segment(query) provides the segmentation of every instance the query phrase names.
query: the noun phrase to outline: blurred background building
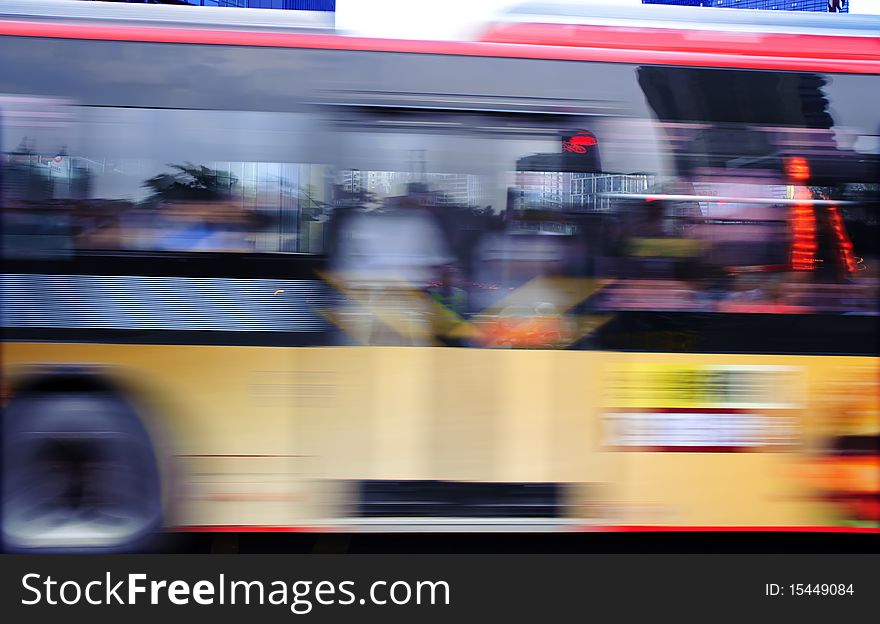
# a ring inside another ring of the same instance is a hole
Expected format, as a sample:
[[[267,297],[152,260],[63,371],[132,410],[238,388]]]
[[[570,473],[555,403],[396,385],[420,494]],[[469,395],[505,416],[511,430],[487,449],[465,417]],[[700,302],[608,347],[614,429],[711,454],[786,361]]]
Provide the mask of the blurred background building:
[[[686,6],[697,6],[727,8],[734,8],[774,10],[815,11],[848,12],[849,8],[849,0],[642,0],[644,4],[660,4]]]
[[[880,13],[880,0],[641,0],[642,4],[664,4],[669,5],[776,10],[832,12],[874,14]],[[285,10],[338,11],[337,0],[85,0],[89,1],[122,2],[140,4],[166,4],[171,5],[281,9]],[[516,4],[516,2],[505,2],[501,0],[494,0],[480,4],[493,5]],[[637,4],[639,0],[608,0],[616,4]],[[370,5],[374,2],[363,2]]]
[[[608,0],[614,4],[624,5],[639,4],[664,4],[668,5],[775,10],[854,13],[876,14],[880,12],[880,0]],[[277,9],[288,10],[303,10],[335,12],[341,9],[337,0],[85,0],[89,1],[120,2],[139,4],[163,4],[172,5]],[[516,4],[516,1],[493,0],[482,4],[491,5],[501,5]],[[378,5],[384,3],[364,2],[369,5]],[[349,10],[348,4],[344,10]]]
[[[141,4],[166,4],[175,5],[208,6],[251,8],[324,11],[334,11],[336,7],[336,0],[99,0],[99,1],[122,2]]]

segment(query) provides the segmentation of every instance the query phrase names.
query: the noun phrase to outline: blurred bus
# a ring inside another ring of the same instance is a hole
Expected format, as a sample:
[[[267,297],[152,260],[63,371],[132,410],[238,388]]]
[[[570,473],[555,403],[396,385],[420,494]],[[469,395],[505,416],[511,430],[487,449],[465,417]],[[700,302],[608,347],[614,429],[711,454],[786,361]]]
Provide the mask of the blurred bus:
[[[487,531],[715,529],[878,531],[877,301],[880,116],[868,103],[880,87],[880,23],[872,18],[720,11],[708,25],[701,10],[647,6],[631,12],[596,6],[527,4],[475,28],[480,35],[469,41],[392,40],[340,34],[310,13],[217,11],[57,2],[0,3],[0,46],[8,62],[0,70],[3,249],[3,540],[9,550],[136,549],[160,528],[182,531]]]

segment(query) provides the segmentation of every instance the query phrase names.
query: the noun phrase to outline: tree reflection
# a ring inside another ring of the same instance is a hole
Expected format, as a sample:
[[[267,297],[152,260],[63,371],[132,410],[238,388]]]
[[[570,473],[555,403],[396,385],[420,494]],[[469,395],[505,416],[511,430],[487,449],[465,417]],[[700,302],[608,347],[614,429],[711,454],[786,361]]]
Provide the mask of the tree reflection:
[[[230,171],[217,170],[188,162],[184,164],[169,164],[168,166],[176,171],[172,173],[161,173],[146,180],[143,186],[152,190],[152,194],[147,201],[154,204],[172,201],[189,201],[220,200],[228,198],[239,181]]]

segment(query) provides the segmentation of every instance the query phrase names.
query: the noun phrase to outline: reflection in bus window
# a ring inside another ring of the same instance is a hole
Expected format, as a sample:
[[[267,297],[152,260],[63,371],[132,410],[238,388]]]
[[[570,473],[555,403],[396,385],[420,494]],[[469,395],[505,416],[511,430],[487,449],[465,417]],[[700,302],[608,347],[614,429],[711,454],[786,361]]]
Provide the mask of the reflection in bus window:
[[[20,104],[34,118],[4,126],[3,197],[7,255],[55,252],[65,249],[121,251],[305,252],[320,253],[323,243],[323,224],[328,218],[325,165],[299,160],[307,149],[302,120],[298,115],[248,112],[129,109],[83,107],[47,100]],[[47,128],[39,119],[64,113],[65,127]]]
[[[765,109],[754,82],[735,74],[744,98],[738,104],[712,96],[701,111],[677,108],[655,67],[638,71],[641,87],[659,119],[440,113],[329,113],[344,150],[334,155],[310,149],[309,115],[226,111],[194,116],[192,111],[79,107],[66,102],[16,100],[22,122],[4,128],[3,198],[4,252],[7,256],[96,251],[188,253],[225,252],[329,254],[330,268],[356,282],[407,284],[424,295],[413,318],[428,314],[434,327],[454,324],[463,335],[453,343],[488,344],[476,326],[501,313],[529,319],[556,315],[570,323],[586,312],[665,310],[738,313],[874,313],[877,288],[876,199],[870,156],[839,147],[830,117],[819,115],[804,121],[792,107]],[[715,93],[718,79],[713,71],[674,70],[673,79]],[[817,107],[828,82],[785,79],[780,84],[792,98],[800,87]],[[65,122],[47,129],[39,121],[47,110]],[[436,289],[462,291],[454,304]],[[559,279],[577,280],[555,295]],[[570,302],[571,289],[590,295]]]

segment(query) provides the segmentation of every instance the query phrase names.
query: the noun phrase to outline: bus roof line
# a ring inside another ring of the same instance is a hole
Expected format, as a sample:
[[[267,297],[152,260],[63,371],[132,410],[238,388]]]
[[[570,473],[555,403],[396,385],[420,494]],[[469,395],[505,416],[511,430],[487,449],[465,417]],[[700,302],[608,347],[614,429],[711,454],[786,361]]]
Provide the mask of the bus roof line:
[[[648,47],[651,34],[650,29],[645,29],[643,39],[645,47],[583,47],[572,45],[537,45],[525,43],[468,42],[369,38],[307,33],[120,26],[105,24],[4,20],[0,22],[0,35],[48,38],[117,41],[197,44],[411,53],[485,57],[587,61],[639,64],[868,74],[880,74],[880,50],[840,50],[838,38],[828,42],[834,53],[822,49],[818,42],[831,37],[791,35],[767,35],[757,41],[743,41],[734,49],[720,51],[710,43],[705,50],[693,45],[685,50],[655,50]],[[797,45],[800,37],[805,37],[802,45]]]

